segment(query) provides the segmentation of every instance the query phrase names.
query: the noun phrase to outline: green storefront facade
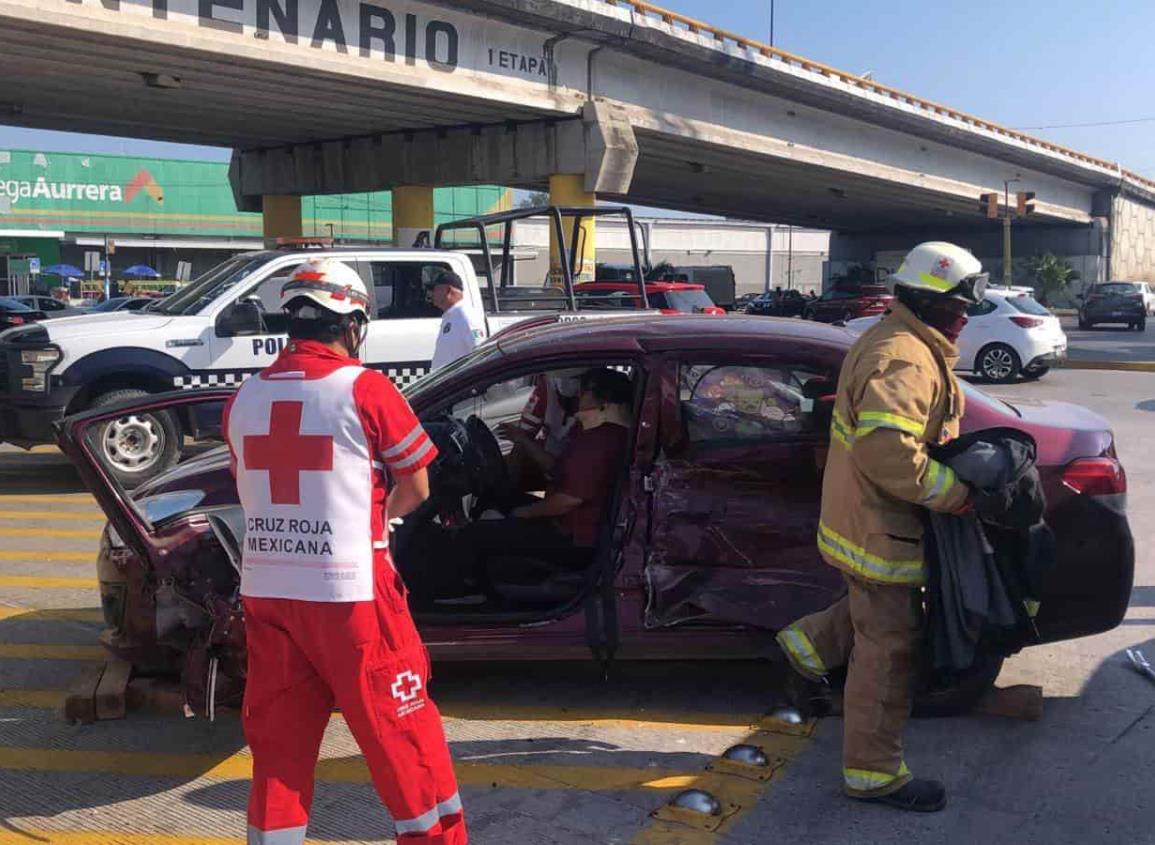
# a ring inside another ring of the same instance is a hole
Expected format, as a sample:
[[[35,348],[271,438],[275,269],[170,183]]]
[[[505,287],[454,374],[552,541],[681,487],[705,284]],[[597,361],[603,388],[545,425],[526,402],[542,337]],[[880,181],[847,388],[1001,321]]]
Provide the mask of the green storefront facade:
[[[101,251],[106,237],[118,244],[111,258],[113,274],[134,264],[149,264],[167,278],[175,278],[178,261],[191,262],[194,275],[237,251],[257,247],[262,231],[261,215],[237,212],[227,177],[228,164],[216,162],[0,149],[0,280],[8,277],[9,258],[38,257],[43,267],[63,262],[83,269],[85,251]],[[389,243],[393,236],[390,192],[371,193],[303,198],[302,213],[305,233],[355,242]],[[437,223],[509,207],[510,191],[496,187],[438,189],[435,193],[435,214]],[[52,279],[34,280],[42,288]]]

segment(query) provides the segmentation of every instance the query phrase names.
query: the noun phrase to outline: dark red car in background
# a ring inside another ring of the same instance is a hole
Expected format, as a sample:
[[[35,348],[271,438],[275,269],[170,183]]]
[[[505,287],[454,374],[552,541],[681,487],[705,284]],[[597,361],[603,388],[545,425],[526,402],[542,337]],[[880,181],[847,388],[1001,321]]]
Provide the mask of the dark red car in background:
[[[828,606],[844,589],[841,574],[821,561],[815,542],[835,380],[853,337],[844,330],[812,323],[750,317],[640,316],[514,328],[405,391],[441,453],[431,469],[431,498],[393,534],[395,562],[410,588],[409,602],[435,660],[548,660],[589,658],[754,658],[775,656],[774,632],[803,614]],[[157,395],[76,415],[59,423],[59,441],[109,518],[97,562],[108,649],[145,671],[180,675],[190,707],[204,713],[209,701],[236,702],[244,683],[244,624],[237,596],[244,525],[225,447],[193,443],[213,432],[197,423],[218,418],[227,389]],[[474,505],[509,483],[503,445],[494,433],[499,423],[516,419],[541,374],[606,366],[629,373],[635,392],[631,447],[607,503],[598,547],[581,570],[558,571],[548,560],[502,558],[504,578],[481,603],[462,604],[468,585],[429,576],[452,564],[455,533],[479,515]],[[1123,506],[1126,481],[1107,422],[1078,405],[1057,402],[1011,407],[968,386],[964,430],[1009,426],[1034,436],[1059,555],[1037,619],[1040,643],[1078,637],[1114,628],[1124,616],[1133,583],[1134,550]],[[102,463],[100,444],[108,424],[145,414],[169,414],[186,432],[187,461],[128,494]],[[978,668],[970,683],[929,694],[956,701],[979,693],[998,673],[998,662]]]
[[[855,288],[834,288],[824,293],[817,299],[807,304],[803,314],[803,318],[826,323],[842,322],[861,317],[877,315],[885,312],[894,298],[883,285],[862,285]]]
[[[650,307],[658,310],[665,314],[696,313],[723,315],[727,311],[715,304],[701,284],[682,282],[656,281],[646,283],[646,294]],[[573,289],[582,309],[602,307],[615,310],[641,308],[636,282],[620,281],[597,281],[576,284]]]

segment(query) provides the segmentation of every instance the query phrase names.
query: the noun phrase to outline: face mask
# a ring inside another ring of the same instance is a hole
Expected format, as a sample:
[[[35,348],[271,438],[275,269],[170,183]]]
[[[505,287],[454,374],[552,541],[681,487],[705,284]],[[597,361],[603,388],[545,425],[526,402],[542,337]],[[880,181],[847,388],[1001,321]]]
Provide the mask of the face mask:
[[[969,320],[966,312],[968,307],[967,303],[952,299],[944,299],[937,302],[930,303],[923,308],[921,314],[923,321],[940,332],[952,343],[956,342]]]

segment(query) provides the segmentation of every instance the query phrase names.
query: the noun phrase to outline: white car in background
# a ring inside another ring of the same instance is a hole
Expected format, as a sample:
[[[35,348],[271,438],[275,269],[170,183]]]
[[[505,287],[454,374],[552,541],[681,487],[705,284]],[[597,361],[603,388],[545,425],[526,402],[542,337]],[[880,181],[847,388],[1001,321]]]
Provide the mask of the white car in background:
[[[1018,289],[990,288],[983,302],[968,309],[969,322],[959,338],[960,359],[956,370],[977,374],[988,381],[999,383],[1012,382],[1020,376],[1034,380],[1045,374],[1057,362],[1066,357],[1068,342],[1059,320],[1029,294]],[[872,316],[848,321],[845,326],[850,331],[860,334],[879,321],[882,317]]]

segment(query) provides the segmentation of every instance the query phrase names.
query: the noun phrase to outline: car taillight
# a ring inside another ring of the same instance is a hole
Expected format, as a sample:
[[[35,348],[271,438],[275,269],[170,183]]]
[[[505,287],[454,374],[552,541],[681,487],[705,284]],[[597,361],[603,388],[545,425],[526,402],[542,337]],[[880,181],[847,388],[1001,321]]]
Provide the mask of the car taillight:
[[[1092,496],[1103,496],[1127,493],[1127,481],[1125,472],[1122,466],[1116,459],[1108,457],[1077,459],[1064,468],[1062,479],[1064,484],[1076,493]]]
[[[8,321],[13,325],[20,325],[24,323],[25,319],[21,317],[13,315],[8,315]]]
[[[682,313],[676,309],[668,308],[662,308],[658,310],[661,314],[668,315],[677,315]]]
[[[1011,321],[1023,328],[1028,329],[1043,326],[1045,321],[1041,318],[1021,316],[1010,317]]]

